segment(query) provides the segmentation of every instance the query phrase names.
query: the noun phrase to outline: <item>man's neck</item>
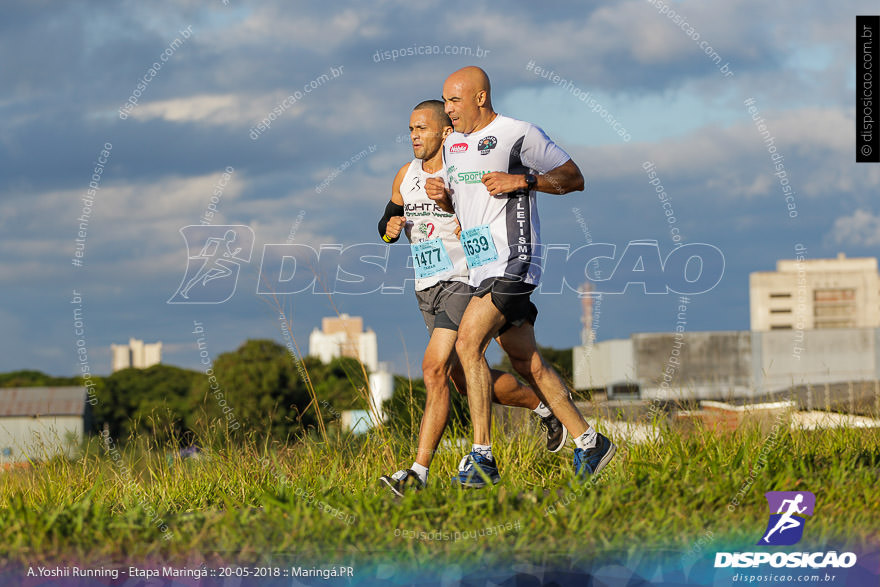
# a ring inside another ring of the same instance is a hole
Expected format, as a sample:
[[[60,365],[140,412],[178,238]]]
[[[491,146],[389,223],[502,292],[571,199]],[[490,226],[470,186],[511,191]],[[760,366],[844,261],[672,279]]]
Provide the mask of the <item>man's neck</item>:
[[[481,115],[478,119],[477,125],[468,134],[472,134],[479,131],[483,129],[493,122],[498,115],[497,113],[492,110],[488,110],[481,114]]]
[[[421,169],[427,173],[432,174],[438,172],[442,167],[442,153],[439,149],[433,156],[428,159],[422,160]]]

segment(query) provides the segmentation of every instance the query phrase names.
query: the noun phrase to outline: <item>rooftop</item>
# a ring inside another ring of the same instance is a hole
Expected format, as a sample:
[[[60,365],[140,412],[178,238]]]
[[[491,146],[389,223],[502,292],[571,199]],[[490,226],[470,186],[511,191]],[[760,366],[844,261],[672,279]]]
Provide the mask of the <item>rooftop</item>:
[[[0,388],[0,417],[20,417],[74,415],[79,416],[84,415],[87,395],[85,387],[28,387],[26,388]]]

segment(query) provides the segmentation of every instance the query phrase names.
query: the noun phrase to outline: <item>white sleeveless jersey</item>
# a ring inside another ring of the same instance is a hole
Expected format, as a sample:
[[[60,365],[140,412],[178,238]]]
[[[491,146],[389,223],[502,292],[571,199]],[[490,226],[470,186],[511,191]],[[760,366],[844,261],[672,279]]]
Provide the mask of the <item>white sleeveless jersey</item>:
[[[410,243],[415,244],[437,238],[441,239],[452,265],[451,269],[440,274],[415,280],[415,290],[420,291],[426,289],[442,281],[457,281],[468,283],[468,269],[462,247],[455,233],[457,226],[454,215],[444,211],[425,193],[425,180],[430,177],[442,177],[442,171],[430,174],[422,170],[422,159],[413,159],[408,168],[400,186],[400,193],[404,201],[404,215],[406,219],[404,230]]]
[[[519,278],[527,283],[539,285],[542,267],[537,259],[540,242],[540,229],[535,192],[516,192],[499,196],[491,196],[481,179],[484,174],[495,171],[513,174],[543,174],[563,164],[571,158],[549,138],[542,129],[526,122],[498,115],[491,123],[481,130],[468,134],[453,132],[445,139],[443,151],[445,184],[450,191],[455,210],[463,231],[462,241],[466,250],[480,254],[480,258],[469,257],[470,270],[469,283],[474,286],[491,277]],[[494,248],[486,246],[489,239]]]

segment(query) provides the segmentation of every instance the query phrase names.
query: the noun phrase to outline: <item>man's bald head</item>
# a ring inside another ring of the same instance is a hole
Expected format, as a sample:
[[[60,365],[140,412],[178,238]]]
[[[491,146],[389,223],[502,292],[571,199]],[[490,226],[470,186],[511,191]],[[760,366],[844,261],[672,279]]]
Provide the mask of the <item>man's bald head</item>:
[[[485,126],[495,115],[491,102],[491,88],[489,78],[484,70],[475,66],[467,66],[455,72],[448,76],[443,86],[443,97],[447,113],[450,117],[456,131],[469,133],[478,128]]]
[[[477,91],[485,91],[489,100],[491,94],[491,90],[489,77],[483,69],[476,66],[468,66],[458,70],[450,75],[447,79],[447,83],[451,81],[454,83],[463,83],[467,87]]]

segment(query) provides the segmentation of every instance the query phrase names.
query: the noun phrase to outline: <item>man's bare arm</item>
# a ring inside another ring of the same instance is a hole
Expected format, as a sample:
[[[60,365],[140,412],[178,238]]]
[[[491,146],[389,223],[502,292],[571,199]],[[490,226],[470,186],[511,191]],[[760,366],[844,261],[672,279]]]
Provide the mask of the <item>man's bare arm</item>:
[[[578,167],[570,158],[568,161],[544,174],[536,175],[537,183],[534,190],[547,193],[562,195],[575,191],[582,191],[584,187],[584,179]],[[492,172],[484,175],[481,180],[486,186],[490,194],[494,196],[519,190],[523,190],[528,187],[525,176],[521,174],[510,174],[502,172]]]

